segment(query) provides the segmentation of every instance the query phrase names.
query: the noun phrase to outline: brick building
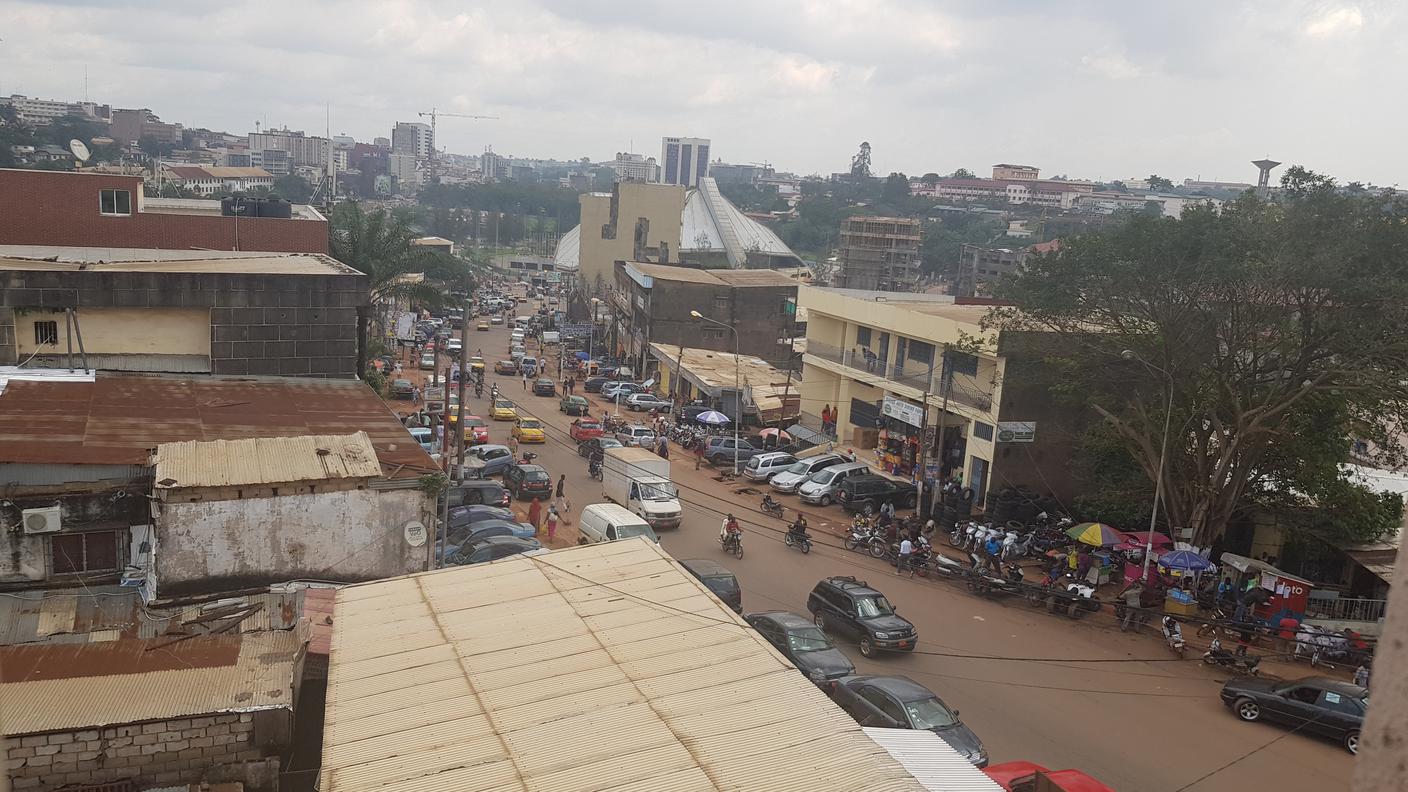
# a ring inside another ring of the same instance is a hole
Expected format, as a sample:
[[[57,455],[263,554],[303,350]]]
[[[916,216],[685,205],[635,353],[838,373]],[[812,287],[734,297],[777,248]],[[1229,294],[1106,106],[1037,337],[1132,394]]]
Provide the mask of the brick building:
[[[41,792],[72,786],[112,784],[114,789],[140,789],[160,785],[239,782],[248,790],[276,792],[281,759],[293,742],[293,713],[305,643],[300,630],[277,630],[232,635],[97,641],[90,643],[43,643],[0,648],[0,699],[4,699],[7,757],[11,789]]]
[[[130,175],[11,169],[0,169],[0,245],[62,246],[191,250],[296,252],[328,254],[328,220],[309,206],[296,206],[291,218],[224,216],[218,201],[145,198],[142,177]]]
[[[784,340],[795,336],[794,306],[799,282],[774,270],[709,270],[636,262],[617,262],[612,306],[615,346],[644,370],[650,362],[649,350],[652,342],[725,352],[734,352],[734,336],[724,327],[694,319],[690,312],[696,310],[708,318],[736,328],[739,352],[786,368],[791,350]]]
[[[79,325],[71,347],[76,354],[82,344],[91,368],[126,371],[271,375],[352,378],[357,372],[357,311],[368,300],[366,276],[325,255],[188,252],[94,248],[33,248],[0,245],[0,365],[65,366],[71,343],[67,310],[72,309]]]

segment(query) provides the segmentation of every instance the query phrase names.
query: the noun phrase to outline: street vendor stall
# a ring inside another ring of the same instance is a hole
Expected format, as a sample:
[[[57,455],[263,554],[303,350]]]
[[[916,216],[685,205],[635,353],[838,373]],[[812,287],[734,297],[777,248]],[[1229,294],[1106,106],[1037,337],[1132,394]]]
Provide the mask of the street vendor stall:
[[[1257,607],[1252,614],[1270,624],[1276,624],[1281,619],[1288,616],[1300,620],[1304,620],[1309,597],[1314,584],[1309,581],[1282,571],[1266,562],[1225,552],[1220,556],[1223,567],[1232,572],[1236,591],[1240,593],[1246,590],[1248,581],[1252,581],[1271,592],[1272,596],[1266,603]]]

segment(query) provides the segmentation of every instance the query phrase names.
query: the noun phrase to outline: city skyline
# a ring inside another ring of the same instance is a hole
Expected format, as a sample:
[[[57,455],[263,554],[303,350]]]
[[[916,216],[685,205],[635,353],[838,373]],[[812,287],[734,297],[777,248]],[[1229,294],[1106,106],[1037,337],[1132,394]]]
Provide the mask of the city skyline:
[[[607,161],[617,150],[651,154],[659,136],[690,135],[713,139],[712,158],[732,162],[764,162],[802,174],[842,171],[862,139],[873,144],[875,173],[981,170],[1001,161],[1031,162],[1048,174],[1109,180],[1143,176],[1253,181],[1249,160],[1266,154],[1347,180],[1390,185],[1408,179],[1405,167],[1383,153],[1393,150],[1394,106],[1374,102],[1378,63],[1392,62],[1404,15],[1386,3],[1250,3],[1169,8],[1113,8],[1078,2],[1051,13],[1035,3],[800,2],[764,7],[726,1],[683,34],[669,7],[641,0],[600,9],[556,0],[447,6],[424,2],[279,5],[283,25],[270,29],[257,3],[204,13],[182,4],[144,5],[141,21],[124,3],[95,2],[17,3],[0,52],[0,93],[77,101],[86,97],[118,107],[149,107],[165,120],[243,134],[260,125],[326,132],[370,140],[427,110],[500,116],[498,120],[441,119],[437,133],[445,150],[473,155],[488,147],[530,157]],[[1391,117],[1363,124],[1368,106]]]

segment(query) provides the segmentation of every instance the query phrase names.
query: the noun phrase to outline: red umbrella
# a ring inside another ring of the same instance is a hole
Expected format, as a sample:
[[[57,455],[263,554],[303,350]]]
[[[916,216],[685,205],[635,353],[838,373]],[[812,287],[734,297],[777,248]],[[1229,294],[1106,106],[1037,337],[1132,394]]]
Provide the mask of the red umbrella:
[[[786,432],[777,428],[765,428],[759,432],[759,437],[778,437],[782,439],[791,440],[791,436]]]

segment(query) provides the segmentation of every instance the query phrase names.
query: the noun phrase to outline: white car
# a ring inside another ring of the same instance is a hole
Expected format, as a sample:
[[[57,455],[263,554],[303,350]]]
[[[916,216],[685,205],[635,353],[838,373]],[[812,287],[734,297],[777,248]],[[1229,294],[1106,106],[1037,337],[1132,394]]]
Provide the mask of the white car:
[[[624,399],[624,403],[630,411],[646,411],[657,409],[667,413],[672,409],[672,404],[650,393],[643,392],[632,394]]]
[[[654,432],[648,427],[641,425],[632,425],[616,433],[615,438],[625,446],[652,447],[655,442]]]

